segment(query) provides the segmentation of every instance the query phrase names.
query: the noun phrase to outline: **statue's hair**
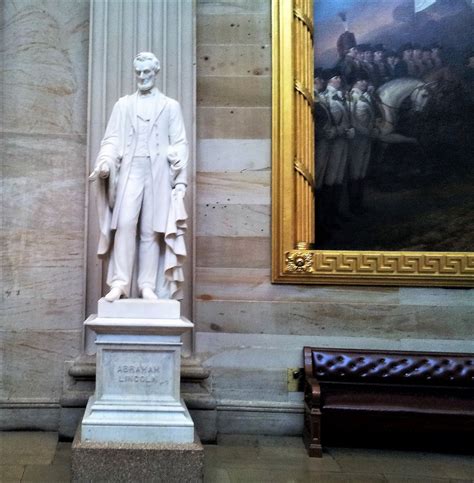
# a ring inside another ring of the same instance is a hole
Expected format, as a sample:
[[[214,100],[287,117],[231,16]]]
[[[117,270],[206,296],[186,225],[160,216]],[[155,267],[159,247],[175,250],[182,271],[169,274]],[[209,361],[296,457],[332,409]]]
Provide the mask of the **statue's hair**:
[[[158,59],[153,53],[149,52],[142,52],[138,54],[137,54],[133,62],[134,67],[136,66],[136,62],[139,61],[146,61],[148,60],[153,62],[153,68],[156,73],[159,72],[160,68],[160,63]]]

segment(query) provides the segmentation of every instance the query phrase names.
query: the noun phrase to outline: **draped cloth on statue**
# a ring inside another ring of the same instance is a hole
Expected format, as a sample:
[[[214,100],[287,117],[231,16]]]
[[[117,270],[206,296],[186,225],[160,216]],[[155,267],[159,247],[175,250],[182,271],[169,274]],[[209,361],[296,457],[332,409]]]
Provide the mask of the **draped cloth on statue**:
[[[173,196],[171,202],[166,231],[164,237],[165,246],[164,259],[164,281],[168,286],[169,298],[180,300],[183,299],[182,284],[184,281],[183,264],[186,256],[186,250],[184,238],[187,226],[186,222],[187,218],[187,214],[185,208],[183,198],[179,197]]]

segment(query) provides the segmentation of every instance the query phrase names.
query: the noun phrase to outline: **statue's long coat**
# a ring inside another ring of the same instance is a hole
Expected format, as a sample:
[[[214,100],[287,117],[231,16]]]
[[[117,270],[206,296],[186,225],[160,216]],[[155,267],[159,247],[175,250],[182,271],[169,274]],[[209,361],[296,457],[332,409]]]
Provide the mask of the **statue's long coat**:
[[[183,120],[180,107],[177,101],[167,97],[156,89],[154,108],[150,123],[150,129],[148,135],[148,145],[152,169],[154,206],[153,227],[155,232],[165,233],[169,213],[172,188],[178,183],[186,183],[186,167],[188,159],[188,147]],[[118,216],[130,170],[131,164],[137,145],[137,106],[138,92],[131,95],[125,96],[118,100],[113,109],[101,146],[96,165],[106,161],[115,173],[110,180],[115,179],[116,186],[115,193],[115,201],[109,222],[104,224],[101,219],[101,233],[107,237],[107,233],[117,228]],[[176,150],[181,169],[175,170],[171,169],[168,157],[170,147]],[[106,253],[109,248],[109,241],[103,241],[99,246],[98,251],[99,255]]]

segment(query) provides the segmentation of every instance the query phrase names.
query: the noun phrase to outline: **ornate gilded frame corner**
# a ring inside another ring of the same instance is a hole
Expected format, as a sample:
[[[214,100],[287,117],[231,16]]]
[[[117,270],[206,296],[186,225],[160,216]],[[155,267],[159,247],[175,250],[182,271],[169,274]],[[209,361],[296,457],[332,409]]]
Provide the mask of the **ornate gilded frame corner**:
[[[314,128],[312,114],[313,54],[313,0],[272,0],[272,281],[276,283],[405,286],[443,286],[474,287],[474,252],[446,252],[346,251],[310,250],[314,242]]]

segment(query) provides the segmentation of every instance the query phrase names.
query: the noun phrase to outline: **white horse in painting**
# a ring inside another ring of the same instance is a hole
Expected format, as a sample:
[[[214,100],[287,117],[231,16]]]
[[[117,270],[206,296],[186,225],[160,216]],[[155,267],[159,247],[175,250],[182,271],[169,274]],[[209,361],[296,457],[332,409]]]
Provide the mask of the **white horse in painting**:
[[[377,122],[377,126],[380,131],[380,140],[385,143],[417,143],[416,139],[395,132],[396,126],[399,119],[399,111],[403,101],[409,97],[411,101],[412,109],[417,112],[422,111],[428,101],[430,93],[428,88],[429,84],[413,78],[399,78],[388,82],[379,87],[376,92],[375,98],[382,116]]]

